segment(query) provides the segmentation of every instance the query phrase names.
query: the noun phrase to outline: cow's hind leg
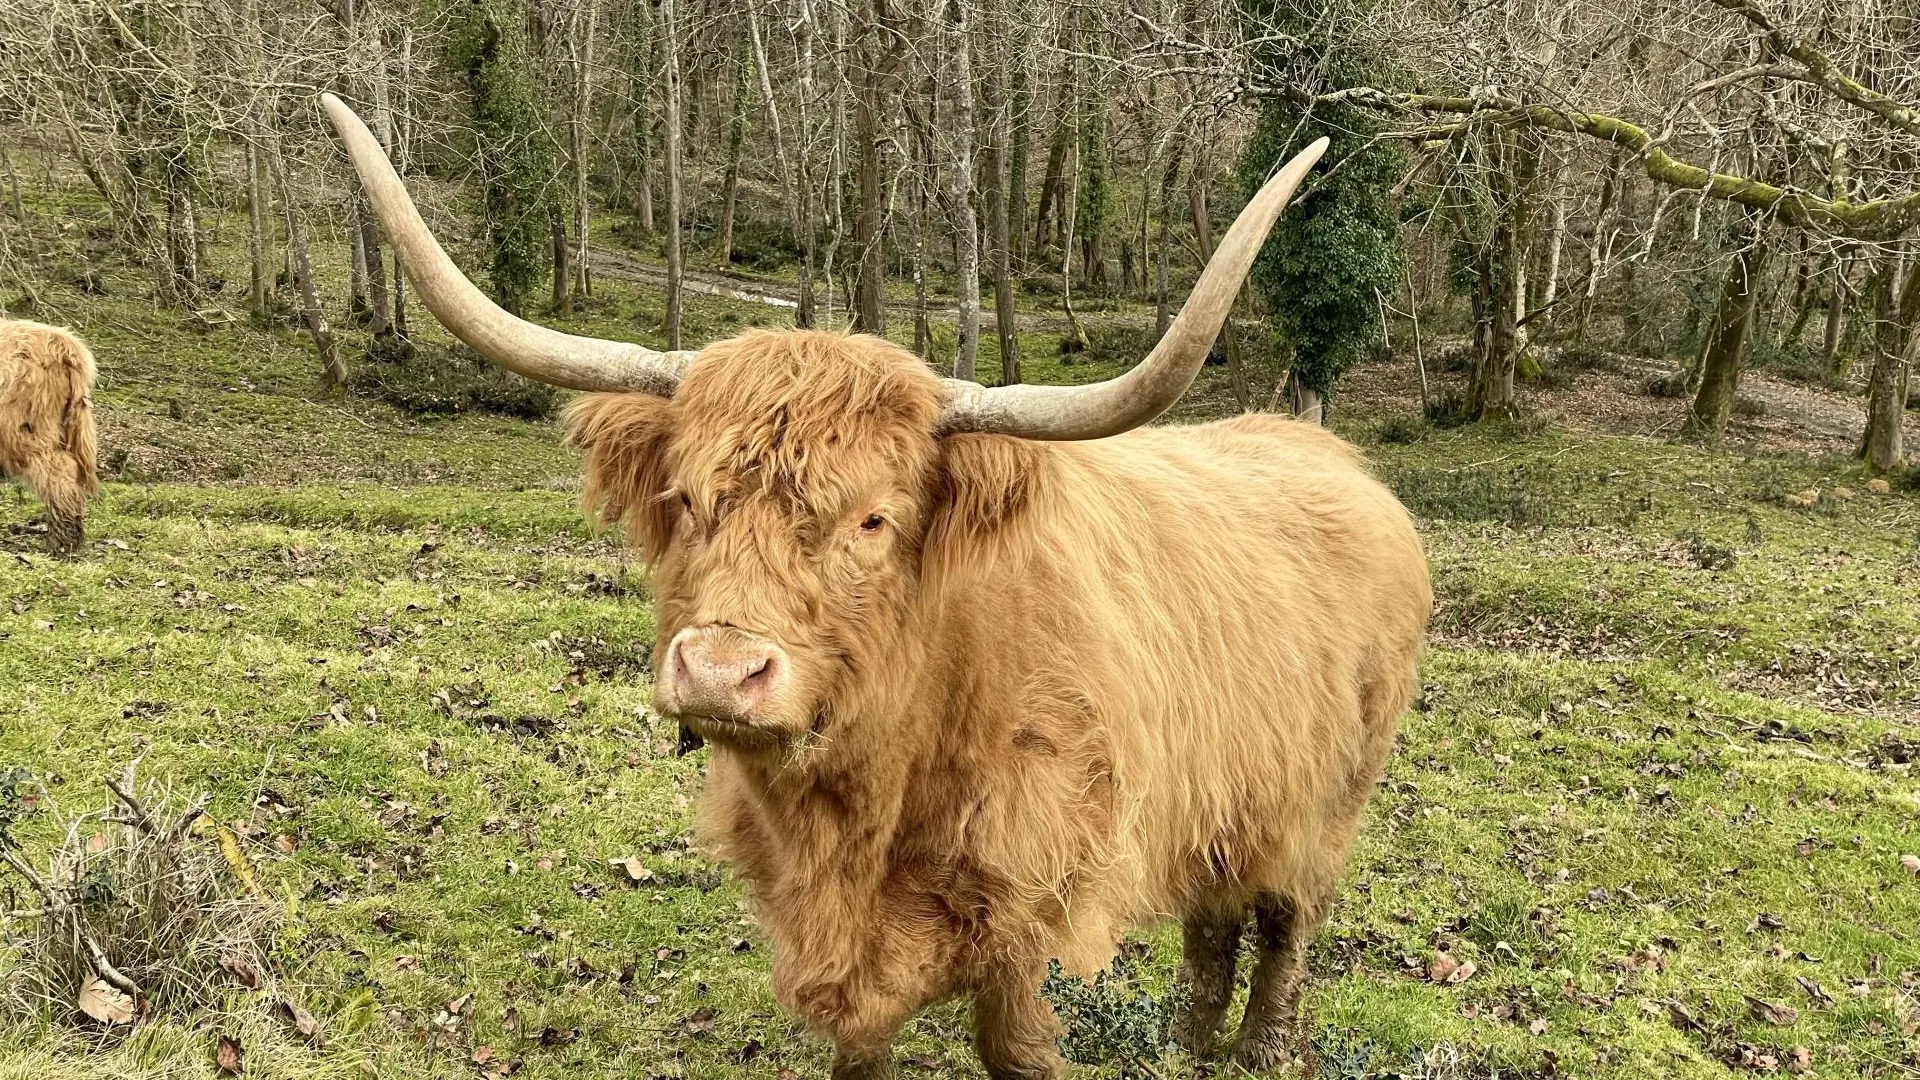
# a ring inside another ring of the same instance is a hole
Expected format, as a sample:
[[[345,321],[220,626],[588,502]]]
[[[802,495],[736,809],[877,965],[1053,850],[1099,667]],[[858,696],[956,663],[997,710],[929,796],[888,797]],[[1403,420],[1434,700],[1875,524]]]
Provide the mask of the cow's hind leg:
[[[76,463],[66,453],[42,452],[28,458],[20,472],[20,478],[44,501],[47,529],[46,546],[54,554],[70,554],[78,550],[84,542],[84,510],[87,497]]]
[[[1038,995],[1041,980],[1037,974],[1010,973],[990,981],[974,995],[975,1046],[991,1080],[1060,1080],[1068,1074],[1057,1044],[1062,1027],[1051,1005]]]
[[[1176,1024],[1175,1037],[1180,1046],[1198,1057],[1206,1053],[1221,1025],[1232,997],[1237,959],[1245,914],[1236,908],[1232,912],[1208,911],[1191,914],[1183,921],[1183,952],[1182,975],[1188,995],[1188,1004]]]
[[[1303,1056],[1308,1052],[1298,1008],[1306,977],[1306,947],[1324,919],[1329,906],[1325,900],[1306,905],[1294,898],[1268,894],[1254,904],[1258,961],[1251,980],[1246,1010],[1235,1040],[1233,1061],[1251,1073],[1269,1070],[1290,1060],[1297,1049]]]

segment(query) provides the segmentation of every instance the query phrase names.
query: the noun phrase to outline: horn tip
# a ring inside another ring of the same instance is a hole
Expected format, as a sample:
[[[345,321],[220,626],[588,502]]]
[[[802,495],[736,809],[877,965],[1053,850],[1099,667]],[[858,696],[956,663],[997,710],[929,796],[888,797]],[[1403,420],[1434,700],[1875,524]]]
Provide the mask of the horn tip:
[[[318,96],[323,109],[336,130],[344,133],[351,122],[357,118],[350,107],[340,98],[332,92],[323,92]]]

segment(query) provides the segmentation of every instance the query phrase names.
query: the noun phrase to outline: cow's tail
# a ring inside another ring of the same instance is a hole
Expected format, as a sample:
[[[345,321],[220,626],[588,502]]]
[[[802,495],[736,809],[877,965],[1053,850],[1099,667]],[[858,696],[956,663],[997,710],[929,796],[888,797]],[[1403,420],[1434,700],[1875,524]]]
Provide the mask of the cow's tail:
[[[76,463],[79,482],[84,492],[90,495],[98,491],[97,443],[91,396],[95,379],[95,362],[88,347],[73,335],[63,334],[63,352],[68,383],[63,446]]]

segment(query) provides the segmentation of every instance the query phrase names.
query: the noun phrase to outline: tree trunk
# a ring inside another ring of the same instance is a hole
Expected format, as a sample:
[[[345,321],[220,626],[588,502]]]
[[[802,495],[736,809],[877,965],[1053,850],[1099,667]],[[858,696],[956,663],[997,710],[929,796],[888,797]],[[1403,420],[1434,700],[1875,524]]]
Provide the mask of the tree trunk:
[[[1062,221],[1063,237],[1061,247],[1062,298],[1063,308],[1069,324],[1069,333],[1059,346],[1070,362],[1072,357],[1085,351],[1090,343],[1072,303],[1072,253],[1080,172],[1077,145],[1074,150],[1070,179],[1062,190],[1066,191],[1066,198],[1063,203]],[[1063,121],[1062,129],[1071,130],[1071,126]]]
[[[1559,283],[1566,232],[1566,200],[1556,195],[1551,201],[1544,280],[1540,282],[1540,295],[1537,307],[1544,311],[1550,311],[1559,298]],[[1543,318],[1553,319],[1550,313]]]
[[[1526,344],[1523,329],[1518,324],[1518,309],[1524,301],[1524,271],[1533,206],[1532,198],[1540,152],[1538,133],[1496,131],[1489,135],[1492,151],[1488,178],[1493,202],[1493,221],[1490,239],[1481,246],[1476,287],[1485,291],[1479,317],[1485,321],[1484,334],[1477,329],[1478,348],[1468,386],[1467,411],[1475,419],[1512,415],[1517,407],[1514,389],[1515,366]]]
[[[1185,151],[1185,128],[1168,139],[1159,190],[1159,232],[1155,253],[1154,288],[1156,323],[1156,340],[1165,336],[1172,318],[1170,299],[1170,264],[1173,241],[1172,223],[1174,214],[1173,207],[1180,174],[1181,161]]]
[[[584,298],[592,295],[591,266],[591,207],[589,185],[591,170],[588,129],[592,114],[592,87],[593,53],[598,7],[594,0],[585,0],[585,31],[569,33],[569,44],[575,79],[569,137],[573,186],[575,253],[573,260],[571,291]]]
[[[1843,252],[1836,252],[1823,337],[1822,355],[1825,369],[1836,378],[1845,378],[1851,371],[1852,359],[1844,356],[1841,349],[1849,291],[1850,258]]]
[[[573,311],[573,268],[571,264],[571,251],[564,213],[556,206],[549,213],[552,271],[552,310],[563,315],[571,315]]]
[[[411,140],[411,113],[407,106],[407,97],[412,87],[412,55],[413,31],[411,25],[402,25],[399,52],[399,91],[401,102],[393,129],[392,157],[396,173],[404,177],[409,164]],[[405,295],[405,277],[398,248],[394,251],[391,277],[393,328],[395,335],[404,342],[409,336]]]
[[[928,245],[928,234],[931,230],[930,199],[927,190],[927,179],[922,171],[916,169],[912,174],[914,205],[911,274],[914,290],[913,321],[913,349],[916,355],[931,363],[932,357],[932,343],[929,313],[929,293],[927,277]]]
[[[1806,328],[1810,322],[1814,308],[1819,304],[1820,291],[1814,283],[1815,272],[1812,268],[1812,260],[1803,251],[1801,257],[1796,260],[1794,275],[1794,294],[1791,303],[1795,313],[1795,318],[1782,342],[1783,349],[1790,353],[1798,352],[1804,341]]]
[[[347,371],[341,359],[322,304],[312,271],[304,219],[296,204],[279,147],[270,148],[269,159],[286,218],[289,257],[305,325],[313,339],[322,362],[325,381],[337,385],[346,382]]]
[[[1699,388],[1680,434],[1683,439],[1716,446],[1722,441],[1754,323],[1758,297],[1770,248],[1756,214],[1749,212],[1743,215],[1739,249],[1734,253],[1725,276],[1701,360]]]
[[[1049,148],[1044,178],[1036,209],[1033,237],[1033,250],[1036,255],[1043,255],[1049,247],[1048,236],[1049,217],[1060,197],[1062,170],[1076,129],[1068,119],[1072,111],[1067,107],[1068,91],[1063,83],[1060,97],[1061,101],[1055,136]]]
[[[1010,259],[1014,273],[1022,273],[1027,265],[1026,235],[1028,168],[1030,153],[1032,91],[1029,82],[1027,55],[1023,48],[1018,55],[1002,55],[1006,62],[1014,65],[1011,91],[1008,97],[1009,118],[1007,123],[1009,154],[1007,173],[1007,232],[1011,244]],[[997,25],[1005,27],[1004,16]]]
[[[274,292],[274,270],[268,251],[272,241],[270,199],[265,189],[264,166],[255,139],[249,139],[246,146],[245,157],[249,219],[249,261],[250,269],[249,310],[256,319],[264,320],[269,314]]]
[[[1306,386],[1297,380],[1292,380],[1290,384],[1290,411],[1298,419],[1316,424],[1324,425],[1325,421],[1324,399],[1319,391]]]
[[[1581,296],[1576,310],[1572,344],[1577,349],[1584,345],[1600,281],[1610,257],[1616,204],[1625,152],[1616,148],[1609,162],[1595,219],[1595,232],[1589,251],[1588,266]]]
[[[1204,153],[1198,153],[1189,174],[1188,191],[1188,223],[1194,234],[1195,247],[1201,269],[1210,263],[1214,249],[1210,203],[1210,189]],[[1228,353],[1227,333],[1223,335],[1211,345],[1207,364],[1237,361],[1237,354]],[[1235,305],[1240,302],[1236,296]]]
[[[650,107],[654,99],[653,83],[658,52],[655,47],[659,36],[658,25],[649,19],[651,4],[637,3],[631,9],[641,24],[646,38],[636,46],[638,52],[630,78],[631,99],[641,104],[632,118],[637,177],[634,183],[634,211],[641,234],[651,237],[655,230],[655,211],[653,195],[652,132],[654,113]]]
[[[860,0],[853,36],[853,96],[859,206],[853,238],[859,254],[853,326],[854,330],[883,335],[885,327],[884,286],[886,268],[884,186],[882,180],[882,156],[886,116],[911,50],[912,38],[891,5],[895,0]]]
[[[368,293],[368,272],[364,222],[361,216],[357,195],[349,199],[348,227],[351,260],[349,281],[350,289],[349,313],[352,324],[367,316],[370,309]]]
[[[664,139],[667,188],[667,235],[666,242],[667,272],[665,325],[669,351],[682,349],[681,328],[683,303],[681,129],[679,61],[679,43],[677,39],[676,0],[661,0],[661,30],[664,77]]]
[[[953,149],[948,175],[948,189],[958,250],[956,263],[958,314],[958,338],[954,366],[954,378],[973,381],[976,377],[980,316],[980,237],[973,201],[973,142],[976,136],[973,95],[974,89],[969,11],[970,0],[948,0],[953,68],[951,79],[953,111],[948,129]]]
[[[369,329],[377,340],[385,340],[393,335],[389,293],[387,288],[386,267],[382,253],[378,223],[363,195],[358,195],[354,201],[354,209],[361,235],[361,247],[365,261],[365,282],[370,320]]]
[[[867,87],[855,98],[854,116],[859,204],[855,225],[854,242],[859,250],[858,273],[852,326],[855,331],[881,335],[885,329],[884,291],[885,261],[882,232],[883,214],[881,171],[881,134],[875,88]]]
[[[8,182],[13,215],[18,223],[24,227],[27,220],[21,193],[21,187],[9,152],[4,142],[0,142],[0,167],[4,167]]]
[[[990,28],[988,41],[996,45],[999,56],[992,61],[983,81],[982,154],[983,198],[986,204],[990,272],[994,289],[997,338],[1001,362],[1000,384],[1009,385],[1021,382],[1012,270],[1005,145],[1008,123],[1006,92],[1005,12],[996,2],[984,10]]]
[[[798,305],[795,314],[795,325],[804,328],[813,326],[813,269],[814,241],[810,191],[806,175],[804,146],[797,163],[789,153],[773,84],[757,6],[750,6],[748,14],[750,32],[765,110],[768,117],[785,194],[790,228],[801,253]],[[801,112],[803,132],[805,125],[805,101],[810,97],[811,59],[802,43],[800,49]],[[806,34],[804,19],[796,35]]]
[[[723,266],[732,262],[740,162],[747,121],[748,66],[738,55],[733,58],[735,71],[733,102],[727,125],[727,152],[722,189],[722,215],[718,241],[718,257]]]
[[[1905,457],[1903,429],[1911,368],[1920,345],[1920,268],[1914,267],[1910,252],[1904,246],[1882,257],[1884,265],[1876,277],[1873,343],[1875,360],[1869,381],[1867,425],[1859,453],[1874,470],[1889,470],[1901,465]]]

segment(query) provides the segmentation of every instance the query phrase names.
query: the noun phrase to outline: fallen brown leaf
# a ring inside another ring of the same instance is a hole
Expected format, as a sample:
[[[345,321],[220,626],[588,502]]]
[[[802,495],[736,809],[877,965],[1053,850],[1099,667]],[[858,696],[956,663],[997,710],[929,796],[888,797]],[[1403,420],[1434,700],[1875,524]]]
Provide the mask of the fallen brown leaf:
[[[1909,874],[1920,875],[1920,855],[1908,853],[1901,856],[1900,861],[1901,865]]]
[[[474,1063],[483,1066],[492,1061],[494,1057],[494,1050],[491,1044],[483,1044],[475,1048],[469,1059]]]
[[[248,989],[257,991],[263,988],[264,979],[258,968],[248,960],[242,957],[227,955],[220,957],[218,962],[221,969],[227,972]]]
[[[1833,1005],[1833,1000],[1830,996],[1817,982],[1803,976],[1795,976],[1795,981],[1810,998],[1820,1005]]]
[[[1664,1004],[1670,1020],[1674,1026],[1684,1030],[1705,1031],[1683,1003],[1669,999]]]
[[[455,999],[448,1001],[445,1005],[445,1009],[450,1015],[459,1016],[471,1002],[474,996],[471,991]]]
[[[1745,1000],[1751,1013],[1755,1018],[1777,1026],[1790,1026],[1798,1020],[1798,1011],[1789,1006],[1772,1003],[1747,995]]]
[[[579,1038],[579,1030],[575,1028],[559,1028],[548,1026],[541,1031],[539,1038],[540,1044],[545,1047],[561,1047],[573,1044]]]
[[[131,1023],[135,1017],[134,1003],[131,997],[100,978],[96,977],[84,984],[78,996],[77,1005],[83,1013],[98,1022],[109,1025]]]
[[[220,1072],[230,1075],[241,1075],[244,1071],[244,1052],[239,1041],[231,1036],[220,1035],[216,1047],[215,1062]]]
[[[1795,1074],[1803,1074],[1811,1071],[1811,1054],[1808,1047],[1796,1044],[1789,1052],[1786,1068],[1788,1072]]]
[[[517,1007],[509,1007],[503,1015],[501,1023],[503,1030],[510,1032],[517,1032],[520,1025],[520,1018]]]
[[[609,859],[609,865],[621,868],[625,873],[629,881],[636,884],[651,882],[654,878],[654,873],[642,863],[637,856],[630,856],[620,859]]]
[[[718,1010],[711,1006],[705,1006],[678,1021],[678,1026],[684,1034],[691,1036],[701,1036],[711,1033],[717,1020]]]
[[[292,1001],[283,999],[277,1005],[276,1012],[282,1020],[288,1023],[316,1049],[324,1048],[326,1040],[319,1021],[308,1011]]]

